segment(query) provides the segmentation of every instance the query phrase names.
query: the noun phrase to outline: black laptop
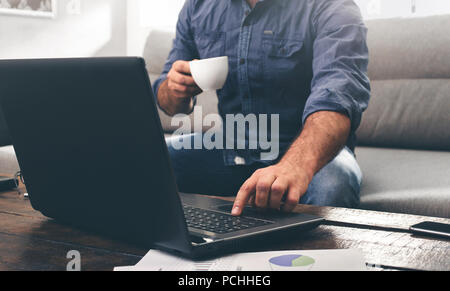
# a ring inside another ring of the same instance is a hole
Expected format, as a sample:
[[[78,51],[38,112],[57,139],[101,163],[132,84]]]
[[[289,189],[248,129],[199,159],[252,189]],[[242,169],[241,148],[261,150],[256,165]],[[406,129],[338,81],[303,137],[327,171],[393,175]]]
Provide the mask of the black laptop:
[[[33,207],[47,216],[68,224],[129,241],[150,248],[156,248],[195,258],[242,250],[245,243],[258,243],[262,237],[270,237],[275,240],[287,230],[302,231],[313,228],[322,222],[322,218],[304,214],[284,214],[277,212],[261,212],[250,208],[246,209],[242,217],[231,217],[231,202],[195,195],[179,194],[170,163],[168,152],[145,65],[142,58],[86,58],[79,59],[0,60],[0,102],[27,187]]]

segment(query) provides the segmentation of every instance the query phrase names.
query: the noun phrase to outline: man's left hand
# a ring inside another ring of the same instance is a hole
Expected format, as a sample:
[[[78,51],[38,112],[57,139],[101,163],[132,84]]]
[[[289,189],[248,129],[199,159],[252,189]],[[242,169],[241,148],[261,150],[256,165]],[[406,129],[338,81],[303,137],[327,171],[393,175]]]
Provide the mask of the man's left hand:
[[[266,209],[268,208],[278,210],[282,210],[286,212],[292,212],[299,203],[300,199],[307,191],[309,185],[313,178],[313,174],[306,171],[300,166],[297,166],[287,161],[283,161],[276,165],[258,170],[244,183],[237,195],[233,208],[232,215],[236,216],[240,216],[248,202],[259,208]],[[283,196],[286,201],[282,207]]]

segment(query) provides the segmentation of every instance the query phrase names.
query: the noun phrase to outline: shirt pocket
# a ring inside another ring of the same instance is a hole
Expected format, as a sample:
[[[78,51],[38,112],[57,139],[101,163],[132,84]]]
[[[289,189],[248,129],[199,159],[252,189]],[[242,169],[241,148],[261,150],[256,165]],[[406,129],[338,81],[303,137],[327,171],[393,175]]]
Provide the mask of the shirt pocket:
[[[284,85],[288,83],[292,84],[292,81],[301,74],[301,70],[305,63],[303,49],[304,44],[303,40],[275,38],[268,38],[263,39],[262,46],[263,74],[264,81],[270,81],[271,86],[278,85]]]
[[[217,57],[224,56],[225,52],[225,32],[207,31],[200,31],[195,34],[195,41],[198,52],[201,59],[212,58]]]

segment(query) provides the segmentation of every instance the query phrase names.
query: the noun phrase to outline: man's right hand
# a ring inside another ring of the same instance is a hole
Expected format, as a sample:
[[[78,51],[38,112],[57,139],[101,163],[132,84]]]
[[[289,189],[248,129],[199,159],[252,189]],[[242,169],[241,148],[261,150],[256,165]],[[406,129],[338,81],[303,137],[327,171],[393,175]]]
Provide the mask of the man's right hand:
[[[172,116],[179,113],[188,113],[192,111],[193,103],[193,97],[201,93],[202,91],[196,84],[191,74],[189,62],[185,61],[176,61],[173,65],[167,76],[167,78],[161,85],[158,92],[158,99],[160,107],[167,113]]]

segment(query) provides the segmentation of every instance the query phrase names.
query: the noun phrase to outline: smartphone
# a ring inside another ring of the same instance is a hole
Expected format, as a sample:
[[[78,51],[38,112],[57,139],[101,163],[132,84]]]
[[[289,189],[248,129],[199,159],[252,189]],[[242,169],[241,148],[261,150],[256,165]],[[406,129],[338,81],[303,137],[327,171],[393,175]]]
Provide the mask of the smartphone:
[[[445,237],[450,238],[450,224],[437,223],[433,222],[423,222],[410,227],[410,229],[413,233],[422,235],[441,236]]]

